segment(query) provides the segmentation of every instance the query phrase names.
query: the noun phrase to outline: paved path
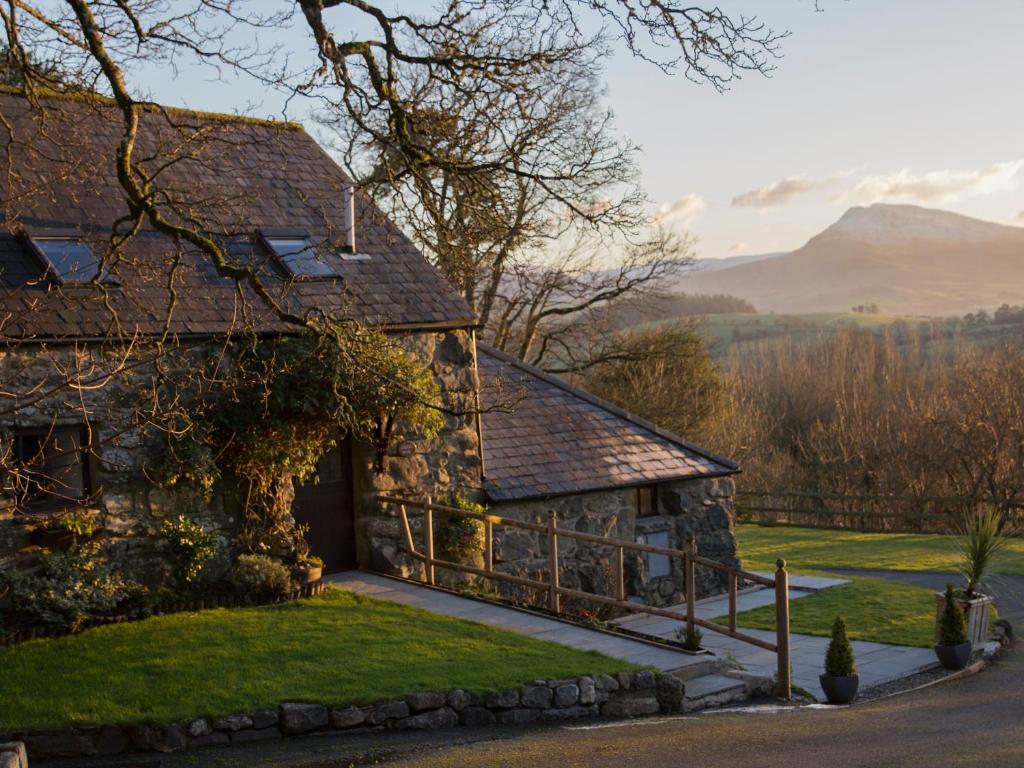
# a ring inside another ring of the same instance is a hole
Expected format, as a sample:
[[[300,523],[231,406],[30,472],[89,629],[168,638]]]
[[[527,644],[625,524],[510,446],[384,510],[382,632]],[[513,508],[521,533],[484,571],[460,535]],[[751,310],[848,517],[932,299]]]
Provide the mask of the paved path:
[[[863,641],[852,641],[862,687],[867,688],[900,678],[937,665],[933,650]],[[733,659],[748,671],[761,676],[771,676],[777,672],[777,659],[774,653],[710,631],[704,631],[703,646],[719,657]],[[820,690],[818,677],[822,671],[829,638],[791,634],[791,655],[794,684],[816,695]],[[683,623],[660,617],[635,614],[616,621],[620,626],[661,638],[674,638],[683,627]],[[737,607],[738,612],[776,603],[774,589],[764,588],[738,594]],[[700,601],[697,606],[697,617],[708,620],[728,614],[728,596],[720,596]],[[743,632],[772,643],[776,640],[775,632],[741,628]],[[814,594],[806,589],[790,589],[790,603]],[[841,579],[823,579],[816,582],[820,589],[848,582]]]
[[[431,612],[454,616],[577,648],[597,651],[611,657],[667,671],[705,662],[706,657],[692,655],[613,635],[530,613],[457,596],[449,593],[378,575],[361,572],[347,572],[328,577],[327,581],[341,588],[387,600],[420,607]]]
[[[584,628],[565,622],[467,598],[374,574],[349,572],[330,577],[329,581],[345,589],[423,608],[432,612],[455,616],[578,648],[595,650],[610,656],[668,671],[706,662],[707,656],[695,656]],[[932,650],[858,641],[853,643],[863,687],[868,687],[900,678],[936,664]],[[773,676],[778,668],[775,653],[708,631],[704,635],[704,646],[718,658],[734,660],[749,672],[762,676]],[[791,643],[794,684],[815,693],[819,690],[818,676],[822,670],[828,638],[793,634]],[[618,623],[630,629],[664,639],[675,639],[683,624],[670,619],[637,614]],[[774,603],[774,593],[772,589],[747,590],[738,597],[738,610]],[[727,612],[726,598],[717,597],[702,601],[698,604],[698,616],[709,619]],[[754,636],[775,643],[775,632],[760,630],[744,630]],[[793,589],[790,594],[791,600],[802,599],[813,592]]]

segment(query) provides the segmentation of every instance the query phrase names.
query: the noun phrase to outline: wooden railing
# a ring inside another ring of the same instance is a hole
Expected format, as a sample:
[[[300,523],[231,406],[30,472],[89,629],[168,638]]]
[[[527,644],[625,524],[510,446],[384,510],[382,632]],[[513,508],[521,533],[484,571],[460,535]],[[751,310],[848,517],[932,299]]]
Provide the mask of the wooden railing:
[[[437,584],[436,569],[440,567],[533,589],[545,594],[548,610],[557,615],[562,613],[561,597],[567,597],[607,605],[629,612],[648,614],[685,622],[688,628],[698,627],[742,641],[777,654],[778,666],[777,694],[788,700],[791,696],[790,632],[788,577],[785,560],[779,560],[774,578],[730,567],[697,554],[696,543],[691,535],[685,550],[649,545],[559,528],[552,510],[545,525],[433,503],[430,499],[418,500],[383,495],[376,498],[380,503],[395,506],[401,521],[405,552],[424,564],[425,581],[430,585]],[[660,555],[680,560],[684,568],[686,597],[685,613],[626,600],[624,560],[627,551]],[[568,588],[560,585],[559,541],[564,538],[611,548],[613,573],[612,596]],[[547,537],[548,571],[546,580],[507,573],[494,568],[494,526],[527,530]],[[484,563],[483,568],[438,558],[434,544],[434,514],[480,520],[484,525]],[[774,643],[737,630],[737,595],[740,580],[776,589],[776,639]],[[700,618],[696,614],[696,570],[699,566],[726,573],[728,578],[728,627]],[[423,516],[422,536],[423,551],[417,548],[409,518],[410,510],[420,510]]]
[[[993,507],[1003,511],[1005,524],[1004,533],[1011,536],[1024,536],[1024,501],[979,497],[955,497],[860,495],[798,491],[747,490],[736,493],[738,519],[768,525],[788,525],[832,529],[847,529],[867,532],[916,533],[948,533],[956,527],[965,512],[983,507]]]

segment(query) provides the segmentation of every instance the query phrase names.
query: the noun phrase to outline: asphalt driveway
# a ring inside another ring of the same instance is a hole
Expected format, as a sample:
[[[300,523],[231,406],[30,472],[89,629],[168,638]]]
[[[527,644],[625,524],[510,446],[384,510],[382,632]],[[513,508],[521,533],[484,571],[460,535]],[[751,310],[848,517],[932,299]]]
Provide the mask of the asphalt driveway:
[[[473,744],[423,750],[387,764],[401,767],[462,768],[598,768],[694,766],[705,768],[823,768],[938,768],[974,766],[1024,766],[1024,654],[1016,652],[976,676],[888,699],[849,708],[801,709],[765,714],[722,713],[657,722],[643,721],[608,727],[535,731],[507,738],[485,739]]]

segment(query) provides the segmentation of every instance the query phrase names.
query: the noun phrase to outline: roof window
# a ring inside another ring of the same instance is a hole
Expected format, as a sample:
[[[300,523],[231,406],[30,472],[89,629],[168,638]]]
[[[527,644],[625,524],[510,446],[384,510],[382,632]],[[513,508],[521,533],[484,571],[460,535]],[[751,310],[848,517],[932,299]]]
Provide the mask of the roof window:
[[[277,256],[284,267],[292,276],[317,278],[336,277],[338,273],[318,255],[309,237],[305,236],[277,236],[265,234],[263,238],[271,251]]]
[[[53,277],[63,284],[79,284],[91,282],[96,276],[100,267],[99,259],[94,255],[86,243],[77,237],[54,237],[38,236],[30,238],[32,244]],[[104,274],[104,280],[109,279]]]

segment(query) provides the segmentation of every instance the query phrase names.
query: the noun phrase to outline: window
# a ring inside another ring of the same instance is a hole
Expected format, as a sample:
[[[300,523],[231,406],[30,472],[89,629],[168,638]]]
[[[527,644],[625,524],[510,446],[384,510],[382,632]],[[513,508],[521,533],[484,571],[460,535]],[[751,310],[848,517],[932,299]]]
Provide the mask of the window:
[[[657,486],[653,485],[636,487],[635,504],[636,512],[638,517],[645,517],[658,515],[657,490]]]
[[[79,427],[60,427],[51,429],[29,430],[19,430],[14,433],[13,448],[13,468],[9,474],[10,486],[19,504],[37,504],[58,503],[62,501],[81,501],[90,495],[90,479],[87,459],[87,432]]]
[[[64,284],[88,283],[95,278],[99,269],[99,261],[85,242],[76,237],[32,237],[31,241],[54,277]]]
[[[647,578],[656,578],[671,576],[671,565],[670,558],[666,555],[644,552],[644,559]],[[662,530],[637,535],[637,543],[658,547],[669,548],[670,544],[669,530]]]
[[[265,238],[268,246],[278,257],[285,268],[291,275],[305,277],[337,277],[336,271],[319,257],[308,237],[275,237],[269,236]]]

